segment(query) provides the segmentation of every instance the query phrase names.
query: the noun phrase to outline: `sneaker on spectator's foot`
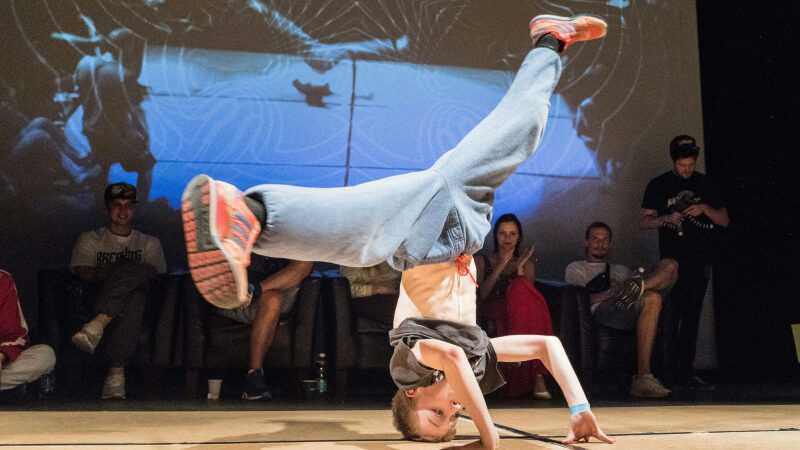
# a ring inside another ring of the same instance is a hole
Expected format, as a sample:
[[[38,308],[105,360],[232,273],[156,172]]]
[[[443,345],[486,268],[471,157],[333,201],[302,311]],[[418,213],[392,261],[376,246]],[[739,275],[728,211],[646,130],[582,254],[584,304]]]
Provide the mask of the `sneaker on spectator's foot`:
[[[107,376],[106,380],[105,380],[102,392],[101,399],[126,399],[125,388],[125,376],[122,374],[112,374]]]
[[[710,382],[698,375],[694,375],[689,377],[685,385],[691,389],[708,391],[709,390],[714,390],[715,386]]]
[[[534,398],[542,400],[548,400],[552,399],[552,395],[549,391],[545,389],[544,391],[534,392],[533,393]]]
[[[265,378],[263,370],[259,369],[260,370],[255,370],[247,374],[246,387],[244,392],[241,397],[246,400],[271,400],[273,395],[267,390]]]
[[[218,307],[229,309],[249,304],[251,298],[248,285],[246,269],[250,262],[250,255],[253,245],[261,230],[260,223],[247,206],[242,192],[232,185],[215,180],[205,175],[197,175],[189,184],[182,195],[182,212],[189,267],[198,290],[208,302]]]
[[[592,40],[605,36],[607,29],[607,23],[603,20],[597,17],[588,15],[579,15],[570,17],[566,17],[551,15],[540,15],[533,18],[530,23],[530,35],[535,46],[539,38],[547,34],[551,34],[564,43],[562,51],[574,42]]]
[[[92,354],[97,346],[103,335],[103,328],[101,324],[94,321],[85,323],[82,329],[74,334],[71,339],[72,343],[80,350],[87,353]]]
[[[658,379],[651,374],[646,374],[641,376],[634,376],[634,378],[630,390],[630,395],[639,398],[660,398],[668,396],[671,392],[671,391],[663,386]]]
[[[643,278],[636,276],[625,281],[621,284],[619,293],[616,298],[615,303],[618,308],[625,310],[630,308],[642,296],[643,290]]]

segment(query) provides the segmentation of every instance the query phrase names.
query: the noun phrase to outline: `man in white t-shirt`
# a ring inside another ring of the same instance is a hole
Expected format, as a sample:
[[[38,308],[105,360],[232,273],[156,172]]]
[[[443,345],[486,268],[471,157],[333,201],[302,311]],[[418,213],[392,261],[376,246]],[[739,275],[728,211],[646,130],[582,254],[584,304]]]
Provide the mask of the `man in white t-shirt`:
[[[637,331],[637,372],[629,392],[633,397],[654,398],[666,397],[670,393],[651,372],[650,363],[652,349],[662,305],[662,294],[672,286],[677,279],[677,261],[670,259],[661,259],[656,270],[644,279],[634,277],[632,271],[625,266],[609,262],[612,234],[611,228],[603,222],[594,222],[588,226],[585,235],[585,259],[568,264],[565,273],[566,283],[589,288],[589,300],[593,319],[600,324],[619,330],[629,330],[635,327]]]
[[[108,186],[105,191],[104,199],[109,219],[109,225],[96,230],[82,233],[73,249],[70,270],[81,279],[97,287],[97,293],[93,306],[94,318],[83,326],[72,338],[72,342],[83,351],[92,354],[100,341],[106,328],[110,324],[105,350],[109,361],[109,372],[104,384],[102,399],[125,399],[125,386],[124,365],[135,351],[150,283],[157,275],[167,272],[161,243],[157,238],[131,229],[136,200],[136,188],[126,183],[116,183]]]

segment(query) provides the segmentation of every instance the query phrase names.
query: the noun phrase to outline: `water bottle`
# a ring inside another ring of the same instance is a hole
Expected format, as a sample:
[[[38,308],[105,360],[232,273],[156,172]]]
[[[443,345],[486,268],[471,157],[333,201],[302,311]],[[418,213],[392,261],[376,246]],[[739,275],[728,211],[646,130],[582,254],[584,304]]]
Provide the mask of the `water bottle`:
[[[316,382],[317,390],[317,394],[321,396],[325,394],[328,389],[328,383],[326,371],[326,353],[319,353],[316,360],[317,372]]]

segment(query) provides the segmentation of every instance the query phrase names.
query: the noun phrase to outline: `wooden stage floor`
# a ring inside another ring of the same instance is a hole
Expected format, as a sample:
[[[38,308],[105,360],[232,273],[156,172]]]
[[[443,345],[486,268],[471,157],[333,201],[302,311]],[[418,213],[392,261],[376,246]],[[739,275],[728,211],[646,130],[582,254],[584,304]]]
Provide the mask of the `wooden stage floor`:
[[[427,444],[403,441],[391,425],[391,416],[389,410],[325,410],[288,411],[0,411],[0,448],[171,448],[249,449],[266,448],[352,449],[430,449],[447,447],[442,444]],[[800,448],[800,405],[778,404],[771,405],[638,406],[593,408],[604,430],[618,440],[614,446],[595,442],[569,446],[558,444],[566,432],[567,412],[561,408],[531,408],[491,409],[492,417],[500,432],[502,449],[571,448],[657,449],[676,448],[752,449],[757,448],[781,449]],[[469,420],[461,418],[455,444],[468,442],[477,437],[477,431]]]

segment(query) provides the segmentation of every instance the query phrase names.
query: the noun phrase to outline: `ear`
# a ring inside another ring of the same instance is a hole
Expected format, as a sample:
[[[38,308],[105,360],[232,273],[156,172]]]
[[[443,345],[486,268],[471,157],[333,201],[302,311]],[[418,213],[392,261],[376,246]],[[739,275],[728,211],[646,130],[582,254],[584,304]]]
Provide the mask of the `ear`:
[[[405,391],[405,395],[408,397],[413,397],[417,396],[418,392],[418,390],[416,389],[406,389]]]

